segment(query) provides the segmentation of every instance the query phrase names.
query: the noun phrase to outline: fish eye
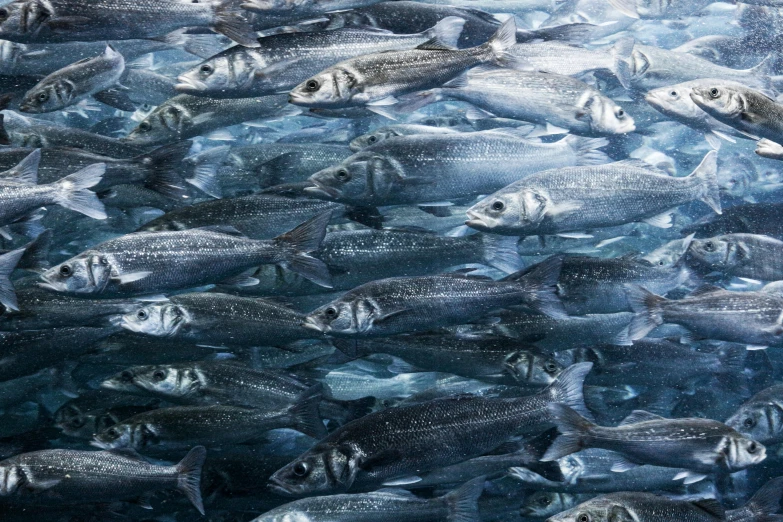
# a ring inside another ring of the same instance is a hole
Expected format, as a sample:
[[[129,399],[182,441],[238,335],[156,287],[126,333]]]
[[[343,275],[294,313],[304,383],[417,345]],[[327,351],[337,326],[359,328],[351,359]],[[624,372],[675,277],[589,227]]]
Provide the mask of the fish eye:
[[[580,513],[582,514],[577,515],[576,520],[578,522],[590,522],[591,519],[589,515],[585,513]]]
[[[108,266],[109,262],[107,258],[106,257],[103,257],[99,258],[99,263],[104,266]]]
[[[659,266],[664,266],[665,264],[666,263],[662,260],[661,259],[658,263]]]
[[[341,169],[337,171],[336,176],[338,180],[345,182],[350,180],[351,176],[349,172],[345,169]]]
[[[156,370],[153,374],[152,376],[154,381],[162,381],[164,380],[166,376],[166,372],[162,370]]]
[[[557,369],[557,365],[553,362],[551,361],[546,363],[544,367],[545,371],[549,373],[555,373]]]
[[[617,116],[622,118],[623,116],[624,118],[625,113],[623,109],[619,109],[617,113]]]
[[[123,382],[132,382],[134,376],[132,372],[128,370],[126,370],[120,373],[120,380]]]
[[[505,204],[501,201],[494,201],[491,206],[492,210],[497,211],[501,211],[505,208]]]
[[[704,244],[704,250],[708,252],[714,252],[715,250],[715,246],[713,242],[711,241],[706,241]]]
[[[86,420],[82,417],[80,416],[71,420],[69,424],[73,428],[77,428],[77,429],[82,427],[86,424]]]
[[[309,467],[306,463],[302,462],[297,462],[293,467],[293,473],[299,477],[303,477],[307,475],[310,471]]]
[[[670,93],[670,96],[675,97],[679,96],[678,95],[677,91],[676,90],[672,90]]]
[[[715,88],[712,88],[709,92],[710,96],[713,98],[717,98],[720,96],[720,92],[719,89]]]
[[[367,140],[370,143],[374,143],[377,141],[377,137],[373,135],[370,135]]]
[[[213,67],[209,64],[202,64],[200,68],[200,72],[207,75],[212,73],[213,71]]]
[[[312,92],[314,92],[318,90],[320,85],[318,81],[313,79],[307,81],[305,85],[307,91]]]
[[[545,496],[545,497],[540,498],[538,502],[543,506],[549,506],[552,502],[550,498]]]
[[[755,426],[756,422],[755,421],[752,417],[747,417],[743,422],[743,426],[747,428],[751,428]]]
[[[0,21],[3,21],[7,19],[9,15],[8,10],[4,8],[0,9]]]
[[[151,124],[146,121],[144,121],[139,124],[138,129],[139,131],[143,132],[147,132],[152,129],[151,128]]]
[[[145,320],[148,318],[148,314],[146,310],[142,309],[138,311],[136,315],[137,319],[144,321]]]
[[[327,318],[332,319],[336,318],[339,315],[337,310],[333,307],[330,307],[324,310],[324,314]]]
[[[44,102],[48,100],[49,96],[50,95],[46,92],[41,92],[38,96],[38,100],[42,102]]]
[[[751,454],[755,454],[757,452],[758,448],[758,444],[754,441],[749,444],[747,448],[747,452]]]
[[[120,437],[119,436],[119,431],[115,428],[109,428],[106,433],[109,437],[114,438]]]
[[[72,274],[72,270],[70,266],[68,265],[62,265],[59,270],[59,274],[64,277],[68,277]]]

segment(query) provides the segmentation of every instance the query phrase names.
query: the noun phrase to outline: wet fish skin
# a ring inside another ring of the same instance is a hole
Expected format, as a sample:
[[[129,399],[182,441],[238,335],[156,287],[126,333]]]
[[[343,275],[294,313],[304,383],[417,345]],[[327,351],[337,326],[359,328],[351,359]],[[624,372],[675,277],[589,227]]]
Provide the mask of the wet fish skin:
[[[550,387],[536,395],[514,399],[497,399],[467,396],[451,397],[429,401],[415,405],[386,409],[355,420],[338,429],[271,477],[270,483],[274,491],[287,496],[299,496],[342,492],[376,486],[390,479],[407,476],[462,461],[482,454],[497,446],[523,427],[541,431],[550,421],[546,404],[565,400],[584,410],[581,383],[592,365],[583,363],[566,369]],[[477,418],[477,411],[485,411],[485,415]]]
[[[37,451],[18,455],[0,462],[0,496],[23,502],[59,504],[63,503],[108,502],[132,498],[158,490],[178,489],[184,493],[199,512],[203,515],[204,511],[200,490],[201,470],[207,453],[203,446],[195,446],[177,465],[171,466],[151,464],[141,458],[138,454],[60,449]]]
[[[703,110],[716,119],[740,131],[776,142],[783,141],[783,126],[779,121],[783,114],[783,106],[768,96],[743,85],[729,84],[720,81],[711,83],[704,82],[702,86],[693,89],[690,95],[691,99]]]
[[[565,493],[550,491],[538,491],[526,497],[520,509],[520,515],[523,517],[529,517],[541,519],[563,512],[580,503],[592,498],[592,495],[581,494]]]
[[[487,197],[469,209],[467,225],[482,231],[511,235],[539,235],[591,229],[597,227],[605,227],[646,220],[658,226],[669,227],[668,218],[661,223],[654,217],[684,203],[698,199],[705,202],[717,213],[721,213],[720,198],[718,189],[716,153],[712,151],[706,155],[699,166],[686,178],[674,178],[638,160],[628,160],[606,165],[582,167],[567,167],[532,174]]]
[[[717,522],[725,519],[725,513],[719,502],[712,499],[693,502],[672,499],[648,493],[637,492],[633,493],[615,493],[595,498],[564,512],[547,519],[547,522],[562,522],[579,519],[584,516],[586,520],[605,520],[618,519],[635,520],[641,522]]]
[[[783,279],[783,268],[781,261],[783,254],[783,242],[767,236],[755,234],[729,234],[710,238],[693,240],[688,252],[689,262],[707,272],[716,271],[722,272],[728,276],[742,277],[767,281],[775,281]]]
[[[349,145],[351,151],[358,152],[366,148],[377,144],[389,138],[400,136],[407,136],[419,134],[453,134],[461,131],[448,127],[439,127],[415,124],[397,124],[376,128],[370,133],[358,137],[352,140]]]
[[[41,286],[59,292],[86,295],[148,294],[167,290],[191,288],[234,277],[255,266],[266,263],[280,263],[328,286],[328,273],[322,262],[306,254],[316,249],[322,240],[331,214],[325,213],[306,222],[295,229],[273,240],[255,240],[203,229],[169,232],[142,232],[129,234],[100,244],[43,273]]]
[[[781,414],[781,405],[783,405],[783,385],[774,385],[761,391],[742,404],[732,416],[725,423],[739,432],[764,444],[770,445],[775,444],[783,440],[783,418]]]

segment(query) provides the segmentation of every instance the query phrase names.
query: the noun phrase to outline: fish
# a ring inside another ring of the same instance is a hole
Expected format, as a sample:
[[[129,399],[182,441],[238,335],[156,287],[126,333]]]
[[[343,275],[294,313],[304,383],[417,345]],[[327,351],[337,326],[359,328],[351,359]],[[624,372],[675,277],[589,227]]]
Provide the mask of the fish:
[[[783,385],[774,385],[759,392],[741,405],[733,415],[726,420],[726,424],[744,435],[756,438],[763,444],[777,444],[783,437],[783,429],[781,428],[780,403],[783,392]]]
[[[745,505],[739,508],[726,511],[726,519],[731,522],[751,522],[756,521],[779,522],[782,515],[775,515],[774,512],[778,511],[780,502],[780,489],[782,480],[781,477],[772,478],[758,490]]]
[[[626,492],[606,495],[595,498],[557,515],[548,518],[546,522],[563,522],[567,520],[579,520],[579,521],[620,519],[637,520],[641,522],[653,521],[666,522],[670,521],[711,522],[725,520],[725,511],[719,502],[713,499],[698,500],[696,501],[672,500],[663,496],[639,492]]]
[[[664,229],[670,226],[672,208],[697,199],[709,205],[718,215],[722,212],[717,182],[717,170],[716,155],[714,151],[707,154],[691,175],[684,178],[674,178],[638,160],[626,160],[601,166],[567,167],[540,172],[528,176],[485,198],[468,210],[466,225],[481,231],[511,235],[537,235],[586,230],[591,228],[615,226],[641,220]]]
[[[677,474],[677,479],[682,479],[687,483],[697,482],[720,470],[731,473],[759,464],[766,458],[766,448],[761,443],[745,437],[721,422],[701,418],[667,419],[642,410],[633,411],[619,426],[612,428],[602,427],[594,424],[566,405],[553,403],[549,408],[561,434],[547,451],[541,460],[546,462],[558,459],[586,448],[597,448],[608,449],[620,453],[611,470],[619,472],[644,464],[687,469],[687,472]]]
[[[373,132],[354,138],[349,145],[351,151],[358,152],[366,148],[381,142],[391,137],[417,135],[418,134],[453,134],[461,132],[450,127],[439,127],[416,124],[396,124],[375,129]]]
[[[706,272],[718,271],[730,276],[771,281],[783,279],[777,260],[783,246],[783,242],[767,236],[751,234],[728,234],[711,238],[699,239],[694,240],[689,247],[688,254],[689,263],[693,263]]]

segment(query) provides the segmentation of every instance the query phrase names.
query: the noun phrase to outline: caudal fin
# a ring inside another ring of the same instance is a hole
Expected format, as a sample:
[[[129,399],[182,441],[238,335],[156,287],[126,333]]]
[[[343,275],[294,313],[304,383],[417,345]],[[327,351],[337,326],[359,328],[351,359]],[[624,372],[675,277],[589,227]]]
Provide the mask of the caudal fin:
[[[517,244],[520,238],[509,236],[500,236],[489,234],[481,234],[480,237],[483,247],[483,262],[506,273],[514,273],[524,268],[524,262],[518,253]]]
[[[455,16],[449,16],[440,20],[436,25],[424,32],[423,36],[427,39],[435,39],[439,42],[454,48],[458,47],[458,41],[466,21],[462,18]]]
[[[700,164],[689,176],[701,181],[702,190],[700,194],[699,199],[708,205],[718,214],[722,213],[720,197],[720,189],[717,177],[717,152],[713,150],[707,153]]]
[[[0,256],[0,302],[5,308],[16,311],[18,310],[18,304],[17,299],[13,285],[10,280],[10,275],[16,267],[25,251],[25,248],[20,248],[6,253]]]
[[[587,362],[574,364],[563,370],[553,383],[549,385],[546,391],[550,396],[552,403],[564,404],[573,410],[586,417],[592,417],[588,410],[584,400],[584,381],[587,375],[592,368],[593,363]]]
[[[184,180],[188,183],[192,185],[208,195],[218,199],[222,197],[222,189],[217,179],[217,170],[225,161],[231,149],[231,146],[222,146],[209,149],[192,157],[187,160],[188,163],[193,165],[193,176]]]
[[[586,448],[586,439],[592,429],[595,425],[580,415],[571,408],[565,405],[556,403],[548,406],[549,411],[553,418],[561,434],[553,443],[541,459],[543,462],[553,461]]]
[[[630,90],[632,74],[631,72],[632,54],[636,41],[632,38],[622,38],[617,41],[612,49],[613,72],[620,83],[626,90]]]
[[[556,318],[564,318],[568,315],[557,294],[557,284],[562,264],[562,257],[554,256],[540,263],[527,270],[509,275],[503,281],[517,280],[524,285],[526,292],[524,304],[543,314]]]
[[[662,305],[667,299],[656,295],[643,288],[638,286],[628,285],[626,291],[628,302],[635,314],[628,328],[628,336],[632,341],[640,339],[644,337],[651,331],[659,325],[663,324]]]
[[[317,384],[304,392],[295,405],[289,409],[289,413],[292,417],[294,422],[293,428],[300,432],[317,439],[322,439],[328,434],[319,413],[319,406],[323,398],[323,384]]]
[[[283,244],[287,252],[285,260],[280,264],[290,270],[297,273],[321,286],[331,288],[331,277],[327,266],[319,259],[313,257],[308,254],[318,249],[326,234],[326,228],[331,218],[333,212],[329,211],[313,218],[275,239],[279,243]]]
[[[778,477],[770,480],[758,490],[741,510],[749,510],[754,516],[753,521],[761,521],[778,520],[783,518],[773,514],[780,510],[781,498],[783,494],[783,477]]]
[[[204,446],[196,446],[190,450],[188,454],[178,463],[176,467],[178,474],[178,489],[184,493],[201,515],[205,514],[200,488],[202,468],[206,457],[206,450]]]
[[[599,149],[609,144],[607,138],[588,138],[574,135],[570,135],[562,139],[572,150],[576,157],[576,164],[580,166],[604,164],[612,161],[604,152]]]
[[[45,230],[32,241],[23,247],[25,252],[18,264],[18,268],[33,270],[43,270],[49,268],[50,264],[48,260],[49,252],[51,245],[53,234],[51,230]]]
[[[241,10],[237,9],[232,0],[226,0],[215,6],[213,28],[216,32],[221,33],[240,45],[247,47],[260,47],[257,34],[253,31],[252,27],[243,16]]]
[[[41,157],[41,149],[36,149],[22,160],[20,163],[11,169],[0,174],[0,179],[29,184],[37,184],[38,180],[38,170]]]
[[[98,163],[86,167],[79,171],[60,180],[55,183],[58,189],[56,193],[56,203],[64,207],[81,213],[95,219],[106,219],[107,217],[104,206],[95,193],[87,189],[96,185],[101,181],[107,166],[103,163]]]
[[[517,31],[515,19],[513,16],[507,19],[493,35],[483,46],[486,51],[486,63],[488,63],[503,67],[522,69],[527,68],[527,62],[520,58],[515,56],[509,52],[509,49],[516,44],[516,33]]]
[[[479,522],[478,500],[484,489],[485,479],[484,475],[471,480],[443,497],[443,500],[446,502],[448,509],[447,521],[451,522]]]
[[[191,141],[183,141],[164,146],[134,158],[132,161],[148,170],[144,184],[148,188],[173,199],[180,199],[188,196],[188,191],[180,175],[184,158],[188,153],[192,145]]]

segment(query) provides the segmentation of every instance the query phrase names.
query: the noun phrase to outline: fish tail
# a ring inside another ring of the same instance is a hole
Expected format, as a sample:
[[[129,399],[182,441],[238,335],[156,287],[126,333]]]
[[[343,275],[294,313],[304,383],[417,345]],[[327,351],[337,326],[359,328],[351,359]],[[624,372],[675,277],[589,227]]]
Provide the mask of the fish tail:
[[[177,464],[176,469],[178,474],[177,481],[178,487],[186,496],[201,514],[205,514],[200,488],[202,468],[206,457],[206,450],[204,446],[196,446],[190,450],[188,454]]]
[[[562,266],[562,257],[554,256],[526,270],[514,273],[503,279],[505,281],[519,281],[524,287],[526,295],[524,303],[539,312],[554,318],[563,318],[569,316],[557,294],[557,284]]]
[[[447,521],[451,522],[479,522],[478,500],[484,490],[485,476],[480,476],[469,481],[443,497],[448,507]]]
[[[222,198],[222,190],[217,178],[217,170],[224,162],[230,150],[230,146],[221,146],[212,148],[199,154],[192,158],[195,165],[192,177],[185,180],[188,183],[199,189],[206,194],[215,198]]]
[[[317,384],[305,391],[296,403],[288,410],[294,421],[293,428],[300,432],[317,439],[323,439],[327,434],[323,421],[320,416],[319,409],[320,404],[323,398],[323,384]]]
[[[662,304],[668,300],[652,293],[642,287],[629,285],[626,289],[627,298],[630,305],[635,314],[628,328],[628,335],[631,340],[637,340],[642,338],[659,325],[663,324]]]
[[[326,234],[326,228],[333,213],[329,211],[313,218],[284,234],[274,239],[278,242],[285,245],[288,252],[281,265],[290,270],[301,275],[319,285],[326,287],[331,287],[331,277],[327,266],[319,259],[313,257],[308,254],[318,249]]]
[[[163,146],[148,153],[135,157],[132,161],[151,171],[146,177],[145,186],[150,189],[173,199],[179,199],[189,195],[179,173],[182,168],[182,164],[191,147],[192,143],[188,141],[183,141]]]
[[[504,22],[486,43],[482,46],[486,52],[485,57],[486,62],[497,66],[520,69],[529,68],[526,61],[511,54],[509,50],[512,46],[516,44],[516,23],[513,16]]]
[[[576,156],[576,165],[580,166],[591,165],[604,164],[611,161],[609,157],[599,149],[609,144],[607,138],[589,138],[573,135],[563,138],[563,142],[568,145]]]
[[[709,151],[697,168],[691,173],[689,177],[699,180],[701,182],[702,192],[700,199],[709,206],[718,214],[722,214],[720,196],[720,189],[717,177],[717,155],[716,151]]]
[[[524,262],[518,252],[517,245],[520,238],[513,236],[500,236],[489,234],[480,234],[480,238],[483,248],[483,260],[486,264],[506,273],[514,273],[524,268]]]
[[[592,417],[585,403],[584,396],[584,380],[592,368],[593,363],[577,363],[563,370],[553,383],[549,385],[547,390],[551,397],[553,403],[562,404],[566,405],[571,409],[586,417]]]
[[[38,270],[43,270],[49,268],[50,264],[48,258],[52,240],[53,234],[52,230],[45,230],[34,239],[24,246],[25,252],[19,264],[20,268],[23,267],[27,269]]]
[[[214,17],[213,30],[228,37],[235,42],[246,47],[259,47],[260,45],[258,38],[248,21],[242,16],[241,11],[234,6],[233,0],[224,0],[217,3],[214,7]]]
[[[18,310],[18,304],[17,299],[13,285],[10,279],[11,274],[19,262],[25,251],[25,248],[20,248],[6,253],[0,256],[0,304],[9,309],[14,311]]]
[[[437,24],[423,33],[424,37],[428,39],[434,38],[439,42],[451,47],[457,47],[459,38],[466,22],[465,19],[455,16],[448,16],[439,21]]]
[[[636,41],[632,38],[621,38],[615,44],[612,49],[612,70],[621,85],[627,90],[631,90],[631,66],[632,52]]]
[[[58,189],[56,195],[56,203],[64,207],[81,213],[95,219],[106,219],[107,217],[103,203],[98,198],[95,193],[87,189],[96,185],[101,181],[107,166],[103,163],[97,163],[84,168],[54,183]]]
[[[783,520],[783,516],[772,514],[779,510],[782,494],[783,496],[783,477],[778,477],[770,480],[756,492],[743,508],[752,511],[754,516],[753,521],[763,521],[767,522]]]
[[[552,416],[557,427],[561,434],[552,444],[541,459],[541,461],[546,462],[553,461],[586,448],[586,440],[590,432],[595,426],[594,424],[566,405],[555,403],[548,406],[549,411]]]
[[[38,184],[38,171],[41,158],[41,149],[37,149],[31,153],[12,169],[6,172],[4,177],[15,181],[32,184]]]

